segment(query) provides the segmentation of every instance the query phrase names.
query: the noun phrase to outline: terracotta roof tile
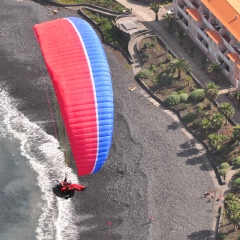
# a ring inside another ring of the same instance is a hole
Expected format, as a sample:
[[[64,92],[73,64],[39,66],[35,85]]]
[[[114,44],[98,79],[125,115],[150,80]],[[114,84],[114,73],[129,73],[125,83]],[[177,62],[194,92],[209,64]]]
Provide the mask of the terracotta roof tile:
[[[188,8],[187,10],[186,8],[186,11],[194,20],[195,21],[197,22],[202,21],[202,18],[200,14],[197,10],[192,8]]]
[[[240,14],[239,16],[238,12],[231,4],[230,5],[231,1],[223,0],[201,0],[204,5],[216,16],[219,20],[231,33],[239,42],[240,40]],[[234,1],[238,1],[239,2],[238,0],[234,0]]]
[[[223,42],[223,41],[221,37],[217,31],[213,30],[207,30],[206,32],[210,38],[212,38],[214,42],[218,44]]]
[[[240,61],[240,60],[239,56],[235,53],[231,53],[227,54],[227,55],[231,61],[236,62]]]

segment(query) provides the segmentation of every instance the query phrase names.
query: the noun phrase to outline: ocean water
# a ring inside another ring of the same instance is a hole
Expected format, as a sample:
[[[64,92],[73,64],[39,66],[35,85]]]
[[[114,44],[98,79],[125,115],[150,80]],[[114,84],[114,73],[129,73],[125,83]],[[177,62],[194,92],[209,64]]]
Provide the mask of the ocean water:
[[[35,123],[30,122],[27,117],[17,110],[17,102],[9,96],[6,91],[0,89],[0,179],[1,183],[0,226],[0,240],[43,240],[52,239],[61,240],[76,239],[80,229],[76,227],[75,223],[80,220],[79,216],[75,215],[75,210],[71,200],[60,199],[53,195],[52,190],[52,186],[56,185],[56,180],[62,180],[66,173],[71,182],[78,182],[77,176],[64,164],[63,154],[59,149],[59,143],[53,136],[49,135],[40,127]]]

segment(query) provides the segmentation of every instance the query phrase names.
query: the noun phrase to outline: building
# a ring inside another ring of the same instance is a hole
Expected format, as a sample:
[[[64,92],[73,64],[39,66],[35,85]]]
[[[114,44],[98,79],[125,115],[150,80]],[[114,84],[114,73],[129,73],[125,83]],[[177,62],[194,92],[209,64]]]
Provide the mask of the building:
[[[224,69],[224,75],[228,78],[232,85],[238,89],[240,89],[240,82],[239,84],[240,76],[240,0],[174,0],[173,3],[174,12],[180,20],[179,23],[189,36],[202,50],[212,62],[217,62],[223,65]]]

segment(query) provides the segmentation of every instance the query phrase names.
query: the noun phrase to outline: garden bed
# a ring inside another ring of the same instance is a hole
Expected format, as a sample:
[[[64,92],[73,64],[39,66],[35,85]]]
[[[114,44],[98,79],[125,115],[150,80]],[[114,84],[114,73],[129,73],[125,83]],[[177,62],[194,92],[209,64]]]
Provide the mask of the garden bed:
[[[240,149],[239,145],[230,141],[232,136],[234,126],[229,122],[217,130],[209,128],[209,131],[203,131],[200,122],[205,119],[209,118],[219,112],[217,107],[213,103],[210,109],[210,101],[205,97],[204,99],[197,101],[193,101],[190,97],[195,90],[201,88],[192,76],[187,72],[182,72],[180,79],[175,72],[167,71],[174,57],[170,52],[161,42],[157,41],[157,38],[144,38],[139,45],[139,50],[144,62],[143,70],[138,75],[142,82],[148,87],[151,92],[163,102],[165,102],[167,97],[173,93],[179,95],[184,94],[188,96],[188,100],[170,107],[178,112],[181,117],[183,122],[187,125],[198,139],[208,146],[211,151],[211,155],[217,167],[224,162],[229,162],[231,165],[231,159],[239,155]],[[209,147],[209,135],[214,133],[226,136],[226,139],[223,146],[220,151],[216,151]]]

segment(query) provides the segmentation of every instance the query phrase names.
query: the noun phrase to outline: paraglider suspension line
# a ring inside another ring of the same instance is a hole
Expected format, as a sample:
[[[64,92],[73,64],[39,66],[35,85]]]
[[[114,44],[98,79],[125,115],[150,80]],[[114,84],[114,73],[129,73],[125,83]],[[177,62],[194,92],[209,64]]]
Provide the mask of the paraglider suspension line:
[[[46,92],[46,94],[48,102],[50,112],[53,125],[55,134],[55,136],[58,140],[58,134],[56,128],[54,117],[51,105],[49,96],[48,91],[47,85],[45,80],[44,79],[44,84]]]

